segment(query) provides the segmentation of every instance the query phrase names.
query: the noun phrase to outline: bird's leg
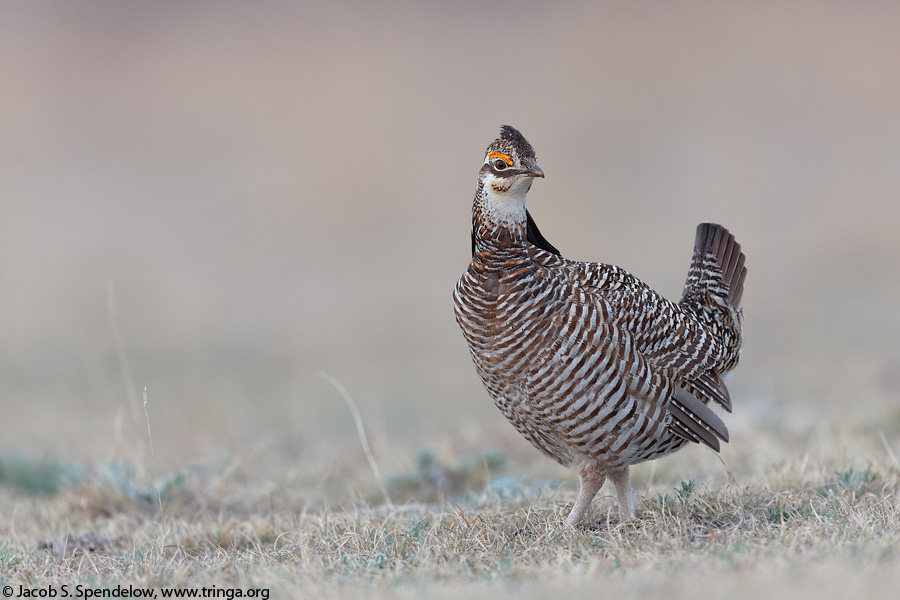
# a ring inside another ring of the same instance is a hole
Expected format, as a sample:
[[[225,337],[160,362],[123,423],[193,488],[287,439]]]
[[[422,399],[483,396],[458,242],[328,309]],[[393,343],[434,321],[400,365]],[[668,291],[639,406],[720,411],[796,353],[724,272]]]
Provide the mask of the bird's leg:
[[[629,475],[629,468],[626,466],[621,469],[610,472],[610,477],[616,488],[619,510],[620,522],[624,522],[635,518],[635,510],[634,491],[631,485]]]
[[[582,519],[587,511],[592,500],[604,483],[605,477],[597,466],[593,465],[583,466],[579,469],[580,483],[580,489],[578,497],[575,504],[566,520],[569,525],[574,526],[578,524]]]

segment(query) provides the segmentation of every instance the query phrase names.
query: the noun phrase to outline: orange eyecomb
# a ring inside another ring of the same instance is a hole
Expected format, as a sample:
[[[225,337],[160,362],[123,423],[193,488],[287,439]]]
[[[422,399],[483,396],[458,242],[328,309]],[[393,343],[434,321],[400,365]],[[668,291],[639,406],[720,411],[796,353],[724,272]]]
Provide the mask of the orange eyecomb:
[[[488,158],[499,158],[503,160],[508,166],[513,166],[513,161],[507,154],[493,152],[488,154]]]

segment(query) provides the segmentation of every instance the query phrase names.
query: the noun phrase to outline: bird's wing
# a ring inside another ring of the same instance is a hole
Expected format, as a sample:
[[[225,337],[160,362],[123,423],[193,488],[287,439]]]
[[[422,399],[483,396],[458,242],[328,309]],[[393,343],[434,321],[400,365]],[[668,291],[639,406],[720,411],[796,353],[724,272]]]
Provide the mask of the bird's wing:
[[[713,332],[708,330],[695,315],[663,297],[637,278],[619,267],[598,263],[579,263],[567,261],[566,269],[570,277],[585,289],[590,295],[598,297],[609,303],[614,320],[624,329],[630,332],[637,348],[656,369],[671,371],[678,380],[689,380],[703,375],[715,365],[722,351]]]
[[[576,438],[587,436],[612,436],[618,439],[663,439],[671,432],[691,441],[701,442],[718,451],[718,439],[727,439],[727,430],[719,418],[702,402],[678,384],[670,369],[657,368],[649,357],[639,349],[634,334],[615,317],[616,307],[600,294],[576,285],[559,283],[560,309],[553,321],[553,343],[546,346],[540,360],[529,375],[529,392],[541,415]]]
[[[632,343],[653,370],[667,373],[676,385],[706,405],[713,401],[731,412],[731,400],[727,388],[715,368],[723,351],[715,335],[705,327],[693,313],[664,298],[625,270],[612,265],[566,261],[552,257],[563,264],[554,266],[563,277],[584,288],[588,295],[608,304],[614,323],[630,335]]]

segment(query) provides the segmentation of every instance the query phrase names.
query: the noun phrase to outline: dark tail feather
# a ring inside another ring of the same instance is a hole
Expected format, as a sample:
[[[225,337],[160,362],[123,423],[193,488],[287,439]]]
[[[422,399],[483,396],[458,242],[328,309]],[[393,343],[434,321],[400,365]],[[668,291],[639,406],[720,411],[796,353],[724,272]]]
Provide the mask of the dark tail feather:
[[[694,396],[701,399],[706,405],[713,401],[720,405],[728,412],[732,412],[732,404],[729,392],[724,382],[718,374],[714,371],[709,371],[691,380],[682,382],[682,386],[690,393]]]
[[[723,296],[732,307],[739,308],[746,274],[745,257],[741,250],[741,246],[723,226],[712,223],[701,223],[697,229],[693,256],[684,291],[684,299],[688,300],[697,295],[708,293]]]
[[[698,441],[718,452],[720,448],[719,439],[728,442],[729,436],[727,428],[720,418],[708,407],[695,397],[681,387],[676,387],[668,407],[668,411],[678,426],[673,430],[690,441]],[[689,435],[684,435],[682,431],[686,431]]]
[[[743,266],[743,255],[741,255],[740,267],[740,273],[734,286],[735,292],[733,296],[733,305],[736,307],[740,307],[744,288],[744,283],[747,271],[746,267]]]

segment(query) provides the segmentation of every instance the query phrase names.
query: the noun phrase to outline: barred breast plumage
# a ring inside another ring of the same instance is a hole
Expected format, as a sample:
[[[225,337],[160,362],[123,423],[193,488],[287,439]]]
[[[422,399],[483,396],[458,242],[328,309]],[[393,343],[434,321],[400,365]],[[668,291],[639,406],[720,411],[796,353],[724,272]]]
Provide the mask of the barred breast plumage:
[[[615,483],[622,518],[634,518],[634,498],[628,475],[628,466],[670,453],[693,441],[715,449],[729,437],[724,423],[707,405],[713,402],[731,411],[731,400],[722,377],[737,365],[741,346],[742,313],[739,307],[746,270],[740,246],[724,227],[706,222],[698,226],[693,256],[682,298],[677,304],[665,299],[635,277],[616,266],[567,260],[543,237],[525,207],[525,196],[535,177],[543,177],[530,144],[513,127],[505,126],[486,152],[473,207],[472,261],[454,290],[455,316],[469,347],[479,376],[498,408],[524,437],[552,459],[578,470],[582,488],[567,521],[578,524],[607,476]]]

